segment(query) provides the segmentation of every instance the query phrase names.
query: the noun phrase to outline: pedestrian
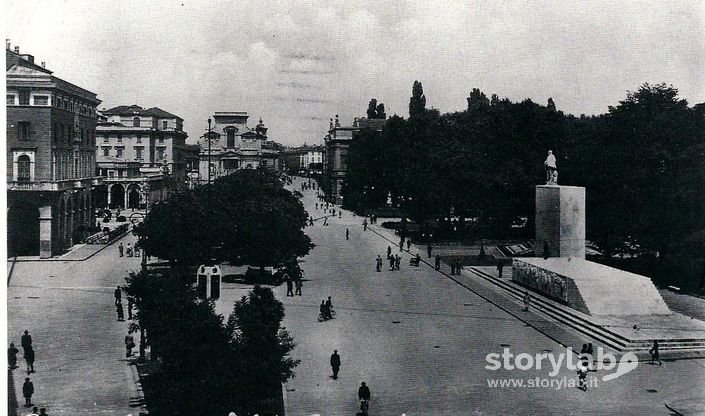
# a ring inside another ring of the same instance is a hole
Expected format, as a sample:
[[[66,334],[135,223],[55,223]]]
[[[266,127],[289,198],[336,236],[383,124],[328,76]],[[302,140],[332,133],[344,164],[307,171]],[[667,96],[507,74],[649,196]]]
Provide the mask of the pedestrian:
[[[315,203],[315,207],[317,211],[318,209],[318,203]]]
[[[395,257],[395,264],[396,270],[400,270],[401,257],[397,254]]]
[[[368,221],[367,223],[367,219],[366,217],[363,221],[363,231],[366,231],[367,229]]]
[[[123,257],[124,255],[124,249],[123,244],[121,241],[118,246],[119,253],[119,257]]]
[[[399,244],[399,249],[401,253],[403,250],[404,242],[403,236]]]
[[[338,378],[338,374],[341,364],[341,360],[337,350],[334,350],[334,353],[331,355],[330,360],[330,364],[332,368],[333,374],[333,379],[337,379]]]
[[[32,410],[32,414],[31,412],[28,416],[39,416],[38,409],[35,405]]]
[[[455,260],[451,260],[449,261],[450,269],[450,273],[451,275],[455,275]]]
[[[436,270],[440,270],[441,260],[440,255],[436,254],[435,259],[435,268]]]
[[[390,270],[393,271],[395,270],[395,257],[394,257],[390,255],[388,258],[390,265]]]
[[[284,278],[286,282],[287,290],[286,296],[288,297],[292,297],[294,296],[293,289],[293,282],[291,278],[286,274],[285,273]]]
[[[346,228],[346,240],[349,240],[349,228]]]
[[[9,348],[8,349],[8,361],[9,369],[13,370],[18,367],[17,366],[17,353],[20,351],[15,347],[14,343],[11,343]]]
[[[127,306],[128,318],[130,320],[134,319],[133,318],[133,314],[134,300],[132,296],[128,296],[127,298],[128,302]]]
[[[35,372],[34,369],[35,354],[34,349],[31,347],[24,351],[24,357],[26,362],[27,368],[27,373],[30,374]]]
[[[27,377],[24,382],[23,385],[22,389],[23,393],[23,397],[25,398],[25,407],[29,407],[32,405],[31,400],[31,398],[34,392],[34,387],[32,381]]]
[[[132,355],[132,350],[135,346],[135,343],[134,338],[132,334],[132,331],[129,331],[124,340],[126,351],[126,358],[130,358]]]
[[[25,330],[24,333],[21,338],[21,345],[23,349],[23,353],[25,353],[27,349],[31,349],[32,347],[32,338],[31,336],[28,332],[28,330]]]
[[[40,408],[39,413],[40,411],[39,416],[48,416],[48,414],[46,412],[46,408]]]
[[[431,258],[432,254],[432,245],[429,243],[427,246],[427,250],[428,258]]]
[[[503,264],[501,260],[499,260],[497,264],[497,266],[498,278],[502,279],[503,269]]]
[[[662,363],[659,356],[659,345],[657,340],[654,340],[652,347],[649,351],[651,355],[651,364],[654,364],[654,361],[658,362],[658,365],[661,367]]]
[[[329,217],[324,217],[324,221],[323,225],[326,226],[328,226],[327,218]]]
[[[412,245],[411,239],[407,239],[406,244],[407,242],[407,251],[410,251],[411,243]]]
[[[295,281],[295,295],[303,296],[302,295],[302,289],[303,283],[301,278],[297,278]]]
[[[119,285],[117,287],[114,292],[115,304],[116,305],[119,303],[121,303],[122,291]]]
[[[391,254],[392,250],[390,246],[388,244],[387,251],[387,258],[389,259],[391,256],[392,258]]]
[[[592,357],[594,352],[592,343],[588,343],[586,351],[586,353]]]
[[[382,259],[380,255],[379,254],[376,260],[376,270],[377,272],[381,272],[382,263]]]
[[[128,257],[132,257],[133,256],[133,252],[132,248],[131,243],[127,243],[126,250],[125,249],[127,258]]]
[[[529,310],[530,302],[530,295],[528,291],[525,291],[525,293],[523,297],[523,301],[524,307],[523,309],[524,311],[528,311]]]
[[[587,374],[588,370],[586,361],[581,360],[577,371],[578,377],[578,388],[583,391],[587,391]]]
[[[342,218],[342,210],[339,210],[338,213],[339,218]]]
[[[417,252],[415,259],[415,266],[418,267],[420,266],[420,263],[421,259],[419,254]]]
[[[124,321],[124,316],[123,305],[121,301],[120,301],[116,304],[117,320],[120,321]]]
[[[312,226],[314,225],[314,221],[312,216],[310,216],[309,219],[309,225]]]
[[[461,275],[461,270],[462,272],[463,267],[462,263],[460,259],[457,259],[456,262],[456,273],[457,275]]]

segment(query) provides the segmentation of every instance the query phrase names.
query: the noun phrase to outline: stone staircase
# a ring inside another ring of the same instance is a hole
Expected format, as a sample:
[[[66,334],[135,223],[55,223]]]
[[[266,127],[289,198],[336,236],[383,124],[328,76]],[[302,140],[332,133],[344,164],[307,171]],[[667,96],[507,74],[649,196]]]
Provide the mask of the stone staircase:
[[[660,350],[663,356],[670,356],[669,353],[679,353],[677,358],[705,357],[705,331],[691,337],[651,337],[624,335],[632,330],[625,328],[624,322],[617,322],[613,325],[605,325],[604,320],[610,317],[597,317],[586,314],[532,292],[531,301],[531,309],[538,311],[573,330],[598,342],[609,348],[622,353],[633,352],[642,357],[648,357],[648,352],[656,338],[659,342]],[[525,288],[507,279],[499,279],[475,267],[470,267],[468,271],[483,279],[517,301],[522,302]]]

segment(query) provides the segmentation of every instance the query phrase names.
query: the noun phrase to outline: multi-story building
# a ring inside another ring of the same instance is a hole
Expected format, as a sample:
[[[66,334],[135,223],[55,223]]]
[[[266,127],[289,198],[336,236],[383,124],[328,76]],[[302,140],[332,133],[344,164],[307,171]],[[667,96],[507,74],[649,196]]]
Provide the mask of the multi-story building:
[[[213,122],[209,132],[203,135],[199,141],[200,149],[199,160],[200,164],[199,175],[199,183],[206,183],[210,180],[233,173],[239,169],[255,169],[259,167],[278,169],[278,157],[280,145],[267,141],[267,129],[260,119],[254,130],[247,127],[248,112],[216,112],[213,116]]]
[[[303,174],[323,174],[324,146],[320,145],[311,146],[304,144],[303,146],[285,149],[280,155],[280,163],[285,170],[290,173]]]
[[[331,119],[328,133],[324,139],[325,152],[323,164],[327,181],[330,185],[330,189],[327,190],[327,197],[333,202],[337,204],[342,204],[342,197],[341,192],[346,175],[347,165],[347,155],[349,146],[356,138],[359,132],[365,129],[371,129],[378,132],[381,132],[387,120],[381,119],[355,118],[351,126],[341,126],[337,114],[335,120]]]
[[[112,208],[144,208],[149,204],[165,198],[169,191],[185,185],[187,181],[187,165],[189,152],[185,142],[187,135],[183,130],[183,119],[157,107],[145,109],[137,105],[119,106],[99,112],[104,119],[96,127],[96,156],[98,173],[105,178],[106,189],[97,195],[97,206],[108,206]]]
[[[8,241],[8,255],[37,255],[44,258],[61,253],[89,235],[95,227],[95,203],[91,190],[102,183],[95,173],[96,108],[101,102],[94,93],[57,77],[43,65],[35,65],[33,55],[20,54],[18,46],[12,51],[8,42],[6,48],[7,161]]]

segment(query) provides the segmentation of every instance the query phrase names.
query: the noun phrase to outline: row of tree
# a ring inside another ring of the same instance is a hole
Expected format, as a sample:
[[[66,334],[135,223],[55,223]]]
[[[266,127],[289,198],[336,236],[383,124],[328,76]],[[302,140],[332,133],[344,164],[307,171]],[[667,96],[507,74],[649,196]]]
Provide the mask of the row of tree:
[[[274,296],[271,289],[257,286],[245,297],[235,303],[233,312],[224,324],[222,316],[215,313],[212,302],[198,301],[191,286],[192,276],[181,274],[172,269],[164,272],[151,271],[130,275],[126,292],[135,299],[138,311],[133,329],[140,329],[146,334],[150,347],[150,357],[155,364],[144,382],[145,391],[150,414],[161,415],[225,415],[234,410],[238,414],[276,414],[281,412],[281,383],[293,376],[293,370],[299,362],[287,356],[294,346],[292,337],[281,325],[284,315],[283,305]]]
[[[359,211],[385,206],[391,193],[393,206],[399,206],[418,224],[433,224],[437,230],[450,229],[471,233],[470,237],[509,238],[521,223],[526,223],[523,238],[533,238],[534,188],[546,180],[542,164],[549,148],[558,156],[559,183],[587,187],[587,237],[608,252],[621,249],[628,240],[665,254],[675,246],[671,244],[696,230],[705,229],[705,154],[705,105],[689,106],[673,86],[644,84],[602,115],[576,117],[559,111],[551,98],[544,107],[528,99],[516,103],[475,89],[468,95],[466,111],[443,114],[425,107],[426,100],[421,83],[417,81],[413,87],[408,120],[394,115],[388,120],[383,132],[362,131],[349,149],[347,179],[343,190],[345,205]]]

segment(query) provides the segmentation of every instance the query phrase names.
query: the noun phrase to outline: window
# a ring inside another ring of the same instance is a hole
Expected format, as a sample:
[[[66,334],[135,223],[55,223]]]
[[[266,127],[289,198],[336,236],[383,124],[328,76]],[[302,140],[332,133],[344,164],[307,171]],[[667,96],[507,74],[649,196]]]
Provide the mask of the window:
[[[123,148],[121,147],[116,147],[116,157],[118,158],[122,158],[123,156]]]
[[[18,175],[17,180],[21,182],[29,182],[31,179],[31,162],[29,156],[25,155],[18,156],[17,163]]]
[[[25,121],[20,121],[22,122],[18,122],[18,136],[19,140],[29,140],[30,128],[30,123]]]
[[[163,148],[157,148],[157,160],[161,160],[165,158],[165,149]]]
[[[158,143],[161,144],[165,143],[164,142],[164,137],[159,137],[158,139]]]
[[[103,143],[108,143],[109,141],[109,140],[108,136],[104,136],[103,139]]]
[[[238,167],[238,161],[236,160],[228,159],[224,159],[223,162],[223,168],[227,170],[231,170],[239,168]]]
[[[55,107],[61,108],[62,106],[62,99],[58,97],[57,97],[55,101],[56,101],[55,105],[57,106]]]
[[[29,99],[30,95],[29,92],[25,91],[20,91],[19,96],[19,105],[29,105]]]
[[[137,136],[136,139],[136,143],[142,143],[142,136]]]
[[[6,105],[10,106],[11,105],[15,105],[15,95],[13,94],[7,94],[6,97]]]
[[[117,136],[117,141],[118,143],[122,143],[122,136],[123,135],[119,134]]]
[[[143,158],[143,151],[144,147],[140,146],[135,146],[135,152],[136,156],[135,156],[137,160],[142,160]]]
[[[133,120],[133,127],[140,127],[140,121],[139,117],[134,117]]]
[[[167,120],[163,120],[162,123],[162,128],[163,130],[167,130],[168,128],[168,122]]]
[[[52,142],[55,143],[57,142],[58,138],[58,123],[53,123],[52,136]]]
[[[35,95],[34,98],[34,105],[37,106],[48,106],[49,104],[49,97],[45,95]]]
[[[69,103],[68,99],[64,99],[63,103],[64,105],[64,109],[67,110],[69,109]]]
[[[103,156],[109,156],[109,153],[110,147],[105,147],[101,148],[103,149]]]
[[[115,176],[115,171],[113,170],[109,170],[108,173],[108,177],[110,178],[114,178]]]
[[[233,130],[228,130],[226,134],[227,134],[227,143],[226,143],[228,148],[234,148],[235,146],[235,131]]]

